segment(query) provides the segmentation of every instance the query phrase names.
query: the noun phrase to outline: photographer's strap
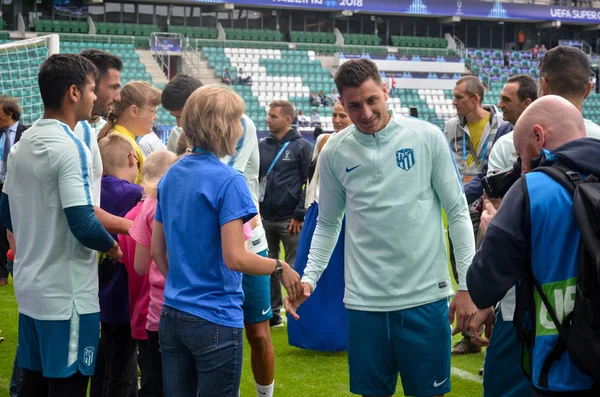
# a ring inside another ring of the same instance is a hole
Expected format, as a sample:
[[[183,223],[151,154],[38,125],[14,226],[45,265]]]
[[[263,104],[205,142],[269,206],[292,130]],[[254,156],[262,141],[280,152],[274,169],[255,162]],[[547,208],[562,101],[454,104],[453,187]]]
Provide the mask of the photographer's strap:
[[[477,151],[473,144],[469,135],[465,133],[462,134],[464,134],[463,138],[465,141],[468,148],[471,153],[473,160],[477,167],[482,167],[482,162],[478,155]],[[485,144],[484,146],[487,146],[487,140]]]

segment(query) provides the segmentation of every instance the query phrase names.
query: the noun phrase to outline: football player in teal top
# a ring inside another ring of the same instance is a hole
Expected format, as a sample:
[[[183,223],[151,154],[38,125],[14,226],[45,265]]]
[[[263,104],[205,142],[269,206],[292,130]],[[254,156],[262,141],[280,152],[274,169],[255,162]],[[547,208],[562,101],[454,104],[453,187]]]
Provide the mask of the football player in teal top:
[[[465,330],[476,310],[467,290],[465,276],[475,251],[471,222],[461,180],[447,141],[440,129],[427,122],[402,116],[386,109],[387,92],[374,62],[364,59],[346,61],[339,69],[335,78],[341,101],[354,125],[332,137],[321,153],[319,217],[303,277],[304,297],[297,300],[286,298],[286,311],[297,319],[296,309],[314,290],[337,242],[344,214],[346,214],[345,273],[344,303],[348,309],[350,391],[365,396],[392,396],[395,392],[399,372],[405,394],[413,396],[441,396],[450,391],[450,365],[451,323],[457,318],[454,333]],[[458,293],[454,294],[450,280],[442,218],[442,207],[446,212],[459,275]],[[448,306],[448,298],[453,295],[453,302]]]

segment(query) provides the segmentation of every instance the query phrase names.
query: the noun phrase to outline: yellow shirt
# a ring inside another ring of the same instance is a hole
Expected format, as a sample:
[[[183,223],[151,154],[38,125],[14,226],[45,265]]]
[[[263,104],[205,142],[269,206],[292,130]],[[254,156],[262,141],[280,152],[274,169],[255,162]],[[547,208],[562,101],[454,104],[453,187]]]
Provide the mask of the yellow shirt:
[[[136,180],[136,184],[140,184],[142,180],[141,169],[144,163],[144,156],[136,141],[136,136],[126,128],[120,125],[115,125],[111,133],[117,133],[129,140],[133,147],[135,156],[139,162],[138,168],[138,172]]]
[[[480,141],[486,126],[489,122],[490,115],[489,114],[480,120],[476,122],[471,123],[467,123],[469,130],[471,142],[473,143],[473,147],[477,150],[479,147]],[[472,154],[470,150],[467,150],[469,154],[467,158],[467,163],[468,167],[472,166],[474,160]]]

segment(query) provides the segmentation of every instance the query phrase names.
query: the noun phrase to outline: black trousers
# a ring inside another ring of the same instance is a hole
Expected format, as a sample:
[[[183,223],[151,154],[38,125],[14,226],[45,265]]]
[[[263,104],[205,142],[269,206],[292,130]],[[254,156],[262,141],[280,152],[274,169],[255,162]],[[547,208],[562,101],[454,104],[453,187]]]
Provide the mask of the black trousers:
[[[45,378],[41,372],[36,372],[24,369],[23,372],[23,383],[19,392],[18,397],[25,397],[86,397],[88,381],[89,377],[77,373],[67,378]]]
[[[147,340],[136,340],[137,347],[138,351],[137,356],[137,361],[139,369],[141,381],[140,387],[138,391],[137,397],[148,397],[155,396],[152,389],[153,387],[151,377],[151,366],[150,359],[147,347]]]
[[[137,396],[138,375],[136,354],[137,344],[131,335],[131,328],[129,324],[110,324],[102,322],[101,327],[101,336],[98,351],[95,374],[92,378],[91,397],[132,397]]]
[[[162,368],[162,361],[161,357],[158,332],[147,330],[148,339],[147,340],[147,353],[149,358],[150,368],[150,373],[149,386],[152,390],[152,394],[147,394],[147,396],[158,397],[163,397]]]

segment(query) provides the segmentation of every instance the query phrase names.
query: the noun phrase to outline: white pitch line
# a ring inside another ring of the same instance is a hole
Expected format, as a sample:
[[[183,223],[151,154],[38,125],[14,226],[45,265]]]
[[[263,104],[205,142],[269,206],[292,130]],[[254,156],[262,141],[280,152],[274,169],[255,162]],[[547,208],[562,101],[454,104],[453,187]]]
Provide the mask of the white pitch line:
[[[455,367],[451,367],[451,374],[460,378],[473,382],[481,384],[482,382],[482,377],[478,375],[475,375],[469,372],[459,369]]]

